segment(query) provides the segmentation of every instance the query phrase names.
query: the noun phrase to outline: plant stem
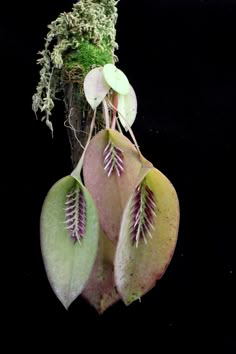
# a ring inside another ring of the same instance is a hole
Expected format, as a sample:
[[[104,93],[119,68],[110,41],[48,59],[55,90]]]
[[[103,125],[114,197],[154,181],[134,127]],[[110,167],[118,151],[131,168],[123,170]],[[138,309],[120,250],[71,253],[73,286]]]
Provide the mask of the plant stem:
[[[83,148],[86,144],[90,128],[92,117],[89,112],[85,117],[83,115],[84,113],[81,107],[81,101],[78,84],[71,82],[64,84],[64,97],[66,109],[65,113],[67,118],[67,131],[69,139],[71,151],[71,159],[73,168],[75,168],[83,152]]]

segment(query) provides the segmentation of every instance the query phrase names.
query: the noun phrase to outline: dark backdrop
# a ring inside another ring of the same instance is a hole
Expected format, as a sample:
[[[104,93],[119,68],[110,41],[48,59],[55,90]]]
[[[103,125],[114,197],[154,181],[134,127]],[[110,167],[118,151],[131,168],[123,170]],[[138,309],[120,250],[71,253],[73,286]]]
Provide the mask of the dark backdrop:
[[[173,182],[180,199],[181,219],[178,244],[172,261],[166,273],[153,290],[143,297],[141,304],[137,302],[126,308],[121,302],[117,304],[100,317],[95,312],[83,299],[79,298],[66,312],[53,293],[48,283],[41,258],[39,239],[39,219],[42,202],[48,190],[56,180],[70,173],[69,146],[63,125],[63,105],[59,103],[54,113],[55,136],[53,140],[48,129],[40,121],[36,121],[31,109],[31,97],[38,79],[37,52],[42,49],[47,25],[61,12],[71,9],[72,0],[50,1],[42,0],[28,3],[12,1],[2,6],[0,27],[1,43],[1,139],[2,184],[1,195],[6,198],[2,205],[5,212],[2,223],[2,256],[3,292],[7,299],[6,318],[8,333],[23,331],[20,341],[25,345],[34,333],[39,334],[42,343],[47,336],[57,343],[62,340],[79,342],[89,334],[89,345],[97,332],[99,340],[94,343],[99,350],[107,346],[107,338],[111,339],[113,349],[126,338],[132,344],[146,343],[146,351],[153,344],[157,350],[164,332],[168,335],[177,334],[181,347],[188,342],[189,333],[194,337],[187,352],[191,353],[196,344],[206,337],[211,345],[215,344],[222,348],[221,353],[233,353],[235,328],[235,296],[233,286],[235,278],[235,206],[235,182],[233,171],[235,161],[236,69],[235,39],[236,35],[236,1],[190,1],[159,0],[120,1],[117,39],[119,43],[119,66],[128,76],[137,93],[139,105],[138,117],[134,125],[134,131],[144,155]],[[164,353],[172,342],[167,341]]]

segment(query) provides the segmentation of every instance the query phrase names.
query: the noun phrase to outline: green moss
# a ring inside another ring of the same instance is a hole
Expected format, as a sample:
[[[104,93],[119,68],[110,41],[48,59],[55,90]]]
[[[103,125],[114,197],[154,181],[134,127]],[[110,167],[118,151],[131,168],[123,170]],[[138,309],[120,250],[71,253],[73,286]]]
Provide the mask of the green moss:
[[[70,71],[74,69],[75,67],[79,67],[83,75],[86,75],[93,67],[102,66],[108,63],[113,63],[113,57],[111,52],[101,47],[99,47],[94,44],[87,42],[82,42],[79,46],[79,48],[75,50],[71,50],[70,52],[66,54],[64,59],[64,63],[66,70]]]

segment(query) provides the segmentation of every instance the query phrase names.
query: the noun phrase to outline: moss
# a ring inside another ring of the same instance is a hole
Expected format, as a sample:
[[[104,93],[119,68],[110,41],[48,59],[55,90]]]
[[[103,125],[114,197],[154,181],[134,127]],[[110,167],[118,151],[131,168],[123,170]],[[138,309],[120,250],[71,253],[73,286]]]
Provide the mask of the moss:
[[[71,71],[76,67],[80,67],[83,77],[90,71],[92,67],[102,66],[108,63],[113,63],[113,58],[112,53],[108,50],[104,49],[93,44],[88,42],[84,42],[80,44],[78,49],[71,51],[67,54],[66,54],[64,59],[64,63],[66,70]]]

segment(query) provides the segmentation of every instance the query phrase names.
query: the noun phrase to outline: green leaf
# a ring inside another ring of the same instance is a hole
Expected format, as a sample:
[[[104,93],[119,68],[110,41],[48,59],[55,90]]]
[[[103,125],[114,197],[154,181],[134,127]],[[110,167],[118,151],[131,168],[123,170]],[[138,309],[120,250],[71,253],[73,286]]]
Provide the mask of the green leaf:
[[[112,305],[120,299],[120,297],[116,290],[115,286],[114,277],[114,263],[115,247],[113,244],[102,231],[101,231],[97,256],[92,273],[83,291],[82,296],[96,309],[99,314],[101,314]]]
[[[119,120],[127,132],[128,129],[127,124],[128,122],[129,127],[131,127],[135,120],[137,113],[137,100],[135,92],[132,86],[130,84],[130,89],[128,94],[126,95],[118,95],[118,107],[117,105]]]
[[[101,226],[105,233],[111,241],[116,242],[118,239],[121,219],[124,208],[135,187],[138,175],[139,175],[142,165],[140,157],[135,147],[125,136],[114,130],[101,130],[91,141],[85,154],[83,169],[83,173],[85,184],[92,196],[98,210]]]
[[[113,90],[119,94],[123,95],[127,95],[129,93],[130,87],[129,82],[125,74],[113,64],[106,64],[103,68],[103,74],[105,79],[107,83]]]
[[[127,305],[138,299],[156,285],[156,281],[162,277],[173,255],[177,239],[179,223],[179,206],[177,194],[173,186],[170,182],[161,172],[153,167],[140,182],[135,191],[128,202],[123,215],[115,260],[115,280],[118,291],[126,305]]]
[[[83,290],[92,270],[95,261],[98,244],[99,232],[99,222],[96,208],[92,199],[88,191],[80,182],[75,180],[72,176],[67,176],[58,181],[49,191],[45,199],[42,210],[40,227],[41,235],[41,247],[43,259],[49,282],[54,292],[66,309],[77,297]],[[80,223],[73,230],[73,226],[67,229],[68,226],[73,224],[78,219]],[[73,211],[76,213],[73,218]],[[68,220],[72,217],[72,221]]]
[[[103,68],[101,67],[97,67],[99,68],[92,69],[86,76],[84,82],[84,90],[85,96],[92,109],[95,110],[103,100],[109,91],[110,87],[107,83],[104,78],[103,72]]]

